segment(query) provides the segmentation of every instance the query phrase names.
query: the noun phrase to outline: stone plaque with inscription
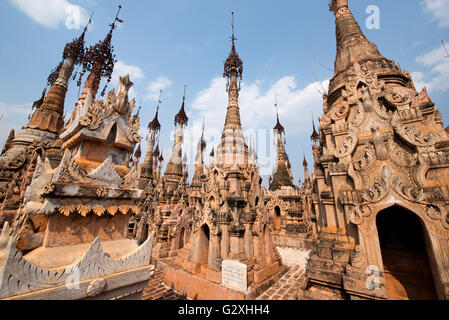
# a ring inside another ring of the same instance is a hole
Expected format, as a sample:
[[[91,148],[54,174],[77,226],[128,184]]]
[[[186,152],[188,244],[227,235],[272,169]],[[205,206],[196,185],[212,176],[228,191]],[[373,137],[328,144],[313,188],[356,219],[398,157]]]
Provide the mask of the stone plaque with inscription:
[[[237,261],[231,260],[223,260],[222,263],[222,283],[224,286],[244,292],[247,292],[247,265],[244,264]]]

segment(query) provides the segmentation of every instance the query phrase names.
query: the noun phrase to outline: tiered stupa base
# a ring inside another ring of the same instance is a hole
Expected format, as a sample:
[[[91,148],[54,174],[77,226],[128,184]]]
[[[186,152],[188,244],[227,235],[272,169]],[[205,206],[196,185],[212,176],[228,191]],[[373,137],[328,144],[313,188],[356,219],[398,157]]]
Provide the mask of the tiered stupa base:
[[[201,265],[188,260],[190,253],[190,244],[187,244],[184,248],[180,249],[176,257],[166,262],[164,279],[164,283],[180,294],[185,296],[189,299],[198,300],[253,300],[277,281],[285,272],[287,268],[280,265],[279,260],[260,270],[253,270],[253,265],[248,265],[247,279],[248,283],[248,290],[244,292],[232,289],[222,285],[222,273],[211,269],[206,265]]]

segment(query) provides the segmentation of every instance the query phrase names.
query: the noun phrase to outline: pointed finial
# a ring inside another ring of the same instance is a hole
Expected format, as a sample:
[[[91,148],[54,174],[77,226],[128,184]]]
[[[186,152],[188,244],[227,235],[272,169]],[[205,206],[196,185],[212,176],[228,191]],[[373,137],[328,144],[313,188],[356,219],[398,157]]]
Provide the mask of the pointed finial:
[[[162,94],[162,90],[160,90],[160,93],[157,106],[156,113],[154,119],[149,123],[148,128],[149,129],[150,129],[158,131],[160,130],[161,126],[158,120],[158,115],[160,104],[162,103],[161,98]]]
[[[90,24],[92,23],[92,19],[94,14],[94,11],[93,11],[90,17],[88,22],[85,27],[83,33],[86,33]]]
[[[205,117],[203,114],[202,121],[202,135],[204,138],[205,124]]]
[[[206,146],[206,142],[204,140],[205,123],[205,116],[203,115],[202,132],[202,133],[199,144],[201,152],[204,150],[205,150]]]
[[[277,99],[277,95],[275,95],[275,107],[277,115],[278,123],[279,121],[279,117],[278,106]]]
[[[111,32],[116,29],[116,22],[123,23],[124,21],[118,18],[120,12],[122,7],[120,4],[118,7],[118,10],[115,18],[113,23],[109,26],[111,26]]]
[[[276,130],[280,133],[285,132],[285,130],[283,126],[281,124],[279,119],[278,106],[277,100],[277,96],[275,94],[275,105],[277,117],[277,121],[276,126],[272,129],[276,131]]]
[[[231,72],[234,68],[237,72],[237,77],[239,77],[242,81],[243,69],[243,63],[239,57],[239,56],[236,51],[235,46],[235,40],[238,40],[235,38],[234,21],[234,12],[232,12],[232,34],[231,38],[232,44],[231,52],[228,57],[224,64],[224,70],[223,77],[227,77],[229,80],[231,77]]]
[[[108,85],[112,79],[112,75],[116,61],[115,59],[115,55],[113,54],[114,48],[111,44],[113,30],[116,29],[116,22],[123,23],[123,20],[119,19],[118,16],[122,7],[120,5],[113,23],[111,24],[111,28],[109,32],[106,36],[104,40],[99,42],[95,45],[90,47],[88,51],[87,51],[83,60],[83,69],[80,75],[78,83],[80,84],[82,78],[86,71],[90,72],[95,71],[97,78],[106,77],[107,82],[104,88],[101,93],[101,96],[104,96]]]
[[[184,91],[183,100],[183,104],[185,102],[186,92],[186,85],[184,85]]]
[[[161,88],[159,98],[158,100],[157,109],[156,113],[157,112],[158,114],[160,105],[162,103],[161,98],[163,90]]]
[[[318,140],[319,136],[318,132],[317,132],[314,121],[313,122],[313,132],[311,136],[311,139],[315,141]]]
[[[184,89],[184,94],[181,108],[177,115],[175,117],[175,126],[178,124],[187,125],[188,121],[188,118],[186,114],[184,109],[185,107],[186,86],[185,84]]]
[[[139,117],[141,108],[142,108],[142,102],[140,99],[140,104],[136,114],[136,115],[134,116]]]
[[[237,39],[235,39],[234,24],[234,12],[232,12],[232,42],[234,45],[234,41]]]
[[[164,147],[162,146],[160,153],[160,155],[158,159],[158,160],[161,165],[164,160],[163,153]]]
[[[314,120],[313,111],[312,112],[312,118],[313,132],[311,136],[311,140],[316,142],[317,141],[319,140],[319,135],[316,129]]]

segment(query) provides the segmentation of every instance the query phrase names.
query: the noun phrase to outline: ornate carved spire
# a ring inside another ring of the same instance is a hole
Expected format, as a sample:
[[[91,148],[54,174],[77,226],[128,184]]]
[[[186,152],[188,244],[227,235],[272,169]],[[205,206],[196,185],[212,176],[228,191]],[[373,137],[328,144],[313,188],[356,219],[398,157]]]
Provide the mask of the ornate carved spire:
[[[160,130],[161,126],[158,120],[158,115],[160,104],[162,103],[161,98],[162,94],[162,90],[160,90],[160,94],[156,111],[154,119],[149,123],[148,128],[149,129],[153,131],[159,132],[158,131]]]
[[[334,67],[334,76],[331,80],[329,92],[329,97],[336,88],[340,87],[341,83],[345,79],[339,79],[339,76],[346,73],[356,62],[367,67],[371,71],[380,74],[394,74],[405,82],[407,81],[398,67],[392,61],[387,59],[379,53],[377,46],[368,40],[363,33],[358,23],[357,23],[348,7],[348,0],[331,0],[330,8],[335,14],[337,50]]]
[[[281,124],[279,118],[278,106],[277,102],[277,98],[275,97],[276,102],[275,103],[276,112],[277,116],[277,121],[276,126],[272,129],[274,130],[281,133],[284,133],[285,131],[284,127]]]
[[[85,42],[84,38],[91,20],[91,18],[79,37],[66,45],[62,57],[63,60],[48,78],[48,85],[51,86],[47,95],[45,95],[45,89],[41,99],[33,105],[34,112],[29,121],[27,128],[42,130],[57,134],[62,130],[64,123],[63,116],[65,99],[68,88],[68,83],[72,75],[75,65],[81,64],[85,55]]]
[[[206,143],[204,140],[205,118],[204,120],[204,116],[203,119],[202,134],[199,142],[198,142],[196,159],[195,164],[195,170],[191,185],[193,187],[200,187],[201,185],[201,176],[203,175],[204,169],[204,157],[203,155],[206,148]]]
[[[202,152],[200,153],[204,152],[204,151],[206,147],[206,143],[204,139],[205,125],[205,117],[203,116],[202,133],[199,144],[198,145],[198,150]]]
[[[232,48],[230,53],[228,57],[224,63],[224,71],[223,75],[227,80],[227,88],[229,101],[228,102],[228,108],[226,118],[225,128],[236,129],[241,128],[241,124],[238,104],[238,100],[240,88],[237,78],[240,77],[242,80],[243,72],[243,63],[239,57],[237,52],[235,48],[234,23],[234,14],[232,11]]]
[[[276,167],[274,171],[273,176],[270,182],[270,190],[275,190],[280,188],[283,186],[293,186],[292,178],[290,171],[291,168],[288,157],[285,151],[284,143],[282,139],[282,135],[285,131],[284,127],[280,124],[278,112],[277,113],[277,123],[273,130],[277,136],[277,160]],[[277,98],[276,100],[275,106],[277,111]]]
[[[232,43],[232,47],[231,52],[224,64],[224,71],[223,76],[227,78],[228,105],[225,123],[222,135],[222,139],[220,144],[217,149],[217,161],[227,167],[232,167],[236,165],[241,166],[246,166],[248,163],[248,147],[245,142],[241,125],[240,115],[238,101],[240,86],[238,83],[237,76],[242,80],[243,68],[243,64],[235,49],[234,22],[234,15],[232,12],[232,35],[231,39]]]
[[[231,51],[229,55],[224,64],[224,70],[223,77],[229,78],[228,79],[228,80],[232,78],[233,70],[237,71],[236,72],[236,77],[240,77],[241,81],[242,80],[243,72],[243,63],[238,54],[236,51],[235,44],[235,40],[238,40],[235,38],[234,31],[234,12],[232,12],[232,38],[231,36],[232,46]]]
[[[173,146],[171,157],[168,163],[166,168],[165,175],[169,179],[173,181],[177,181],[176,186],[174,182],[172,187],[177,187],[177,184],[183,175],[182,156],[183,127],[183,126],[187,124],[188,120],[187,116],[184,111],[185,99],[186,86],[185,85],[183,99],[181,109],[175,117],[175,124],[177,127],[175,138],[175,142]]]
[[[148,128],[150,131],[150,137],[148,141],[148,147],[144,162],[141,167],[141,176],[139,184],[141,188],[145,188],[149,181],[154,178],[155,170],[155,165],[154,167],[155,161],[155,152],[157,152],[157,156],[159,156],[159,149],[158,144],[155,151],[153,151],[156,140],[156,135],[159,131],[161,127],[158,118],[159,107],[162,102],[161,100],[162,90],[161,90],[154,119],[149,123]]]
[[[309,181],[308,167],[308,163],[307,163],[305,155],[304,156],[303,164],[304,170],[304,178],[306,182]]]
[[[188,118],[185,112],[185,102],[186,88],[186,84],[184,87],[184,94],[181,108],[177,115],[175,117],[175,126],[180,124],[181,125],[187,125],[188,123]]]
[[[51,86],[56,82],[61,75],[60,72],[65,60],[72,58],[75,65],[81,65],[85,56],[85,35],[88,29],[88,28],[92,21],[93,13],[92,14],[80,37],[67,44],[66,45],[63,52],[63,58],[62,56],[63,61],[55,68],[49,76],[47,80],[48,85]],[[68,80],[67,78],[63,80]],[[72,75],[68,75],[69,77]]]
[[[101,77],[106,77],[108,83],[110,83],[115,63],[115,56],[113,53],[114,48],[111,43],[113,31],[116,29],[116,23],[122,23],[123,21],[118,18],[121,8],[119,5],[118,11],[113,23],[110,26],[110,30],[103,41],[98,42],[97,44],[89,48],[83,60],[83,71],[80,77],[80,79],[85,72],[89,71],[90,73],[84,85],[83,92],[80,98],[79,102],[84,103],[85,99],[89,92],[94,100],[100,84]],[[101,93],[102,97],[106,90],[106,86]]]
[[[313,132],[311,136],[311,140],[314,141],[315,145],[319,140],[319,135],[317,131],[315,125],[315,123],[312,119],[313,127]]]

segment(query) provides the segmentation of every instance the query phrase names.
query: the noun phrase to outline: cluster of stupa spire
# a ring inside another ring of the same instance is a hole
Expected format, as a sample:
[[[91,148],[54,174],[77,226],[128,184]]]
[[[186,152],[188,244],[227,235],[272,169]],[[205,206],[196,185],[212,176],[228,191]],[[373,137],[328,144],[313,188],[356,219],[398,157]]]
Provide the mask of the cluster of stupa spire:
[[[238,99],[241,88],[240,82],[243,77],[243,63],[236,50],[234,28],[234,13],[231,14],[233,19],[231,40],[232,44],[230,53],[224,63],[223,77],[227,79],[226,89],[228,94],[228,104],[225,122],[220,143],[217,147],[213,148],[210,155],[211,163],[219,163],[228,168],[237,166],[242,169],[251,164],[256,164],[257,160],[256,150],[253,140],[250,146],[246,144],[242,129]],[[173,148],[164,174],[169,184],[173,183],[172,189],[176,187],[182,177],[187,175],[186,169],[186,155],[182,153],[183,129],[188,123],[188,118],[185,111],[185,90],[181,107],[173,119],[176,128]],[[283,135],[285,135],[285,129],[281,124],[277,112],[277,123],[274,129],[277,136],[277,163],[270,182],[274,189],[284,186],[294,186],[290,162],[285,149]],[[159,99],[154,119],[148,125],[149,132],[148,149],[142,168],[147,177],[160,177],[161,155],[158,159],[159,147],[157,135],[161,128],[158,118],[160,101]],[[192,181],[192,186],[201,185],[200,178],[204,170],[204,152],[206,145],[204,134],[204,118],[203,120],[202,134],[198,145],[195,160],[195,170]],[[307,172],[304,179],[308,179]],[[155,174],[158,167],[159,173]],[[308,165],[304,158],[304,164]]]

